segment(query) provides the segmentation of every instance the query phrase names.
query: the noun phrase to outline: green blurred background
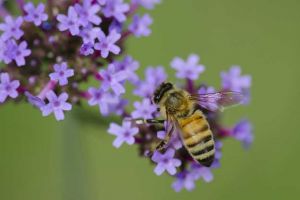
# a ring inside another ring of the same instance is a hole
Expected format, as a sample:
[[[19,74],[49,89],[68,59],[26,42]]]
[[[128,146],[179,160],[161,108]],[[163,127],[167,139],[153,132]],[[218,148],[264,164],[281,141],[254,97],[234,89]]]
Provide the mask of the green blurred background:
[[[233,64],[241,65],[244,73],[253,75],[252,101],[250,106],[228,110],[225,114],[224,123],[231,126],[242,117],[247,117],[253,122],[255,138],[252,148],[248,151],[244,151],[238,142],[231,140],[225,141],[221,168],[214,170],[215,181],[208,184],[198,181],[195,191],[175,193],[170,186],[173,180],[167,174],[159,177],[153,173],[154,166],[149,164],[149,161],[138,157],[136,147],[123,146],[117,150],[111,144],[114,138],[106,133],[107,124],[103,125],[99,118],[95,117],[95,121],[99,120],[98,126],[91,123],[83,123],[76,116],[82,116],[82,111],[77,109],[68,114],[64,122],[56,122],[53,117],[42,118],[40,113],[29,105],[16,105],[11,103],[0,107],[0,200],[85,200],[108,199],[141,199],[145,200],[156,199],[208,199],[212,200],[223,199],[299,199],[300,191],[300,173],[299,146],[300,136],[298,123],[300,112],[299,108],[300,94],[299,86],[300,62],[300,27],[300,0],[257,0],[247,1],[229,0],[225,1],[219,0],[165,0],[150,13],[154,19],[152,37],[140,39],[132,38],[128,43],[128,53],[141,62],[140,74],[144,67],[150,65],[164,65],[170,73],[170,79],[174,80],[174,74],[169,67],[169,63],[174,56],[187,57],[191,52],[201,55],[201,62],[208,67],[201,80],[216,87],[220,85],[219,71],[226,70]]]

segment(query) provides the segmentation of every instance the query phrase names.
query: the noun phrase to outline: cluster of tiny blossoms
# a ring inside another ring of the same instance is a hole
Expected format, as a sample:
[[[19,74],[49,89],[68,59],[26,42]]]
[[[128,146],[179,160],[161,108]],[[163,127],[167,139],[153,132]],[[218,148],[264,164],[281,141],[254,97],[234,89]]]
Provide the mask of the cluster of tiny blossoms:
[[[212,169],[220,167],[222,140],[226,138],[233,138],[241,142],[246,149],[253,142],[252,128],[251,124],[247,119],[242,119],[231,128],[226,127],[220,123],[220,113],[207,110],[208,109],[202,108],[210,124],[214,134],[216,151],[215,156],[215,160],[210,168],[202,166],[194,161],[184,147],[179,134],[178,130],[174,132],[167,146],[167,149],[163,152],[154,151],[153,155],[149,157],[149,152],[153,151],[158,142],[165,138],[166,132],[164,127],[159,127],[155,125],[139,125],[133,124],[125,118],[121,126],[112,122],[107,132],[117,137],[112,144],[118,149],[124,143],[131,145],[135,144],[139,146],[140,155],[150,159],[151,163],[155,164],[154,173],[159,176],[166,173],[176,178],[172,185],[173,189],[178,192],[184,188],[187,190],[193,190],[195,186],[195,181],[201,179],[207,182],[213,181]],[[197,84],[196,82],[204,71],[205,67],[199,63],[200,57],[192,53],[186,60],[177,57],[172,60],[170,64],[172,68],[176,71],[176,76],[179,80],[182,88],[187,90],[192,94],[202,94],[213,93],[219,91],[233,91],[245,94],[245,105],[249,103],[250,99],[251,76],[247,75],[242,75],[240,66],[232,66],[228,71],[221,72],[221,80],[222,84],[219,90],[205,84]],[[156,87],[162,82],[167,80],[167,74],[161,65],[156,67],[148,67],[145,71],[145,80],[138,80],[133,94],[141,98],[141,101],[133,102],[134,110],[130,113],[123,117],[151,119],[159,117],[159,113],[156,106],[151,101],[152,96]],[[207,102],[206,108],[212,106]]]
[[[216,142],[216,151],[215,160],[211,168],[207,168],[195,163],[183,146],[178,132],[174,133],[165,152],[155,152],[151,157],[147,156],[166,134],[164,128],[151,125],[137,125],[127,118],[142,118],[147,119],[160,117],[156,107],[151,100],[155,88],[162,82],[167,80],[167,75],[163,66],[147,67],[145,71],[145,80],[141,79],[136,73],[140,63],[125,53],[125,42],[129,36],[140,37],[150,36],[151,32],[149,27],[152,23],[152,19],[149,14],[135,14],[139,8],[152,9],[161,0],[132,0],[128,2],[121,0],[69,0],[65,1],[53,0],[48,0],[46,4],[40,3],[36,5],[30,2],[26,3],[22,0],[17,1],[21,16],[12,16],[5,6],[8,2],[0,1],[0,14],[1,18],[0,29],[0,61],[6,65],[0,68],[0,105],[12,100],[16,102],[27,101],[41,111],[43,117],[53,114],[58,121],[65,119],[65,112],[71,110],[74,105],[79,105],[85,102],[91,106],[98,106],[101,115],[106,116],[111,114],[118,115],[123,121],[122,126],[111,122],[108,132],[116,137],[113,143],[114,147],[119,148],[124,143],[131,145],[138,145],[141,156],[149,159],[155,166],[154,171],[156,175],[167,173],[176,178],[172,186],[175,191],[179,191],[183,189],[192,190],[195,186],[195,181],[201,179],[209,183],[213,178],[211,170],[220,166],[222,139],[230,137],[240,141],[245,147],[249,147],[253,140],[252,127],[249,121],[244,119],[231,128],[225,127],[219,121],[220,113],[203,110],[207,117],[215,136]],[[182,87],[192,93],[204,94],[217,91],[212,87],[205,84],[195,84],[206,68],[199,64],[199,56],[192,54],[185,60],[181,58],[174,58],[171,63],[171,67],[176,71],[176,78],[183,80]],[[220,90],[241,92],[247,95],[247,104],[250,100],[251,76],[243,75],[239,66],[232,66],[228,72],[221,72],[222,85]],[[124,98],[125,89],[125,82],[134,85],[133,94],[142,100],[133,102],[134,109],[130,112],[128,108],[132,102]],[[86,85],[97,82],[96,86],[91,86],[86,89]]]
[[[65,112],[71,110],[73,105],[86,101],[92,106],[99,105],[101,114],[106,115],[113,113],[123,114],[122,109],[128,103],[121,97],[125,92],[124,83],[128,81],[135,85],[138,78],[135,72],[139,68],[139,63],[125,53],[124,43],[129,36],[142,37],[150,36],[151,32],[149,27],[152,23],[152,19],[149,14],[135,14],[139,8],[152,9],[160,0],[133,0],[127,3],[122,0],[85,0],[81,1],[73,0],[62,1],[58,0],[48,0],[46,4],[41,3],[35,4],[31,2],[26,3],[22,0],[15,1],[17,2],[0,1],[1,12],[0,34],[0,61],[6,65],[0,69],[1,80],[0,85],[0,104],[12,99],[16,101],[26,100],[41,110],[44,117],[53,113],[57,120],[63,120]],[[21,16],[12,16],[6,8],[9,3],[15,3],[20,9]],[[81,88],[82,83],[89,82],[92,78],[100,84],[85,90]],[[122,58],[117,60],[117,56]]]

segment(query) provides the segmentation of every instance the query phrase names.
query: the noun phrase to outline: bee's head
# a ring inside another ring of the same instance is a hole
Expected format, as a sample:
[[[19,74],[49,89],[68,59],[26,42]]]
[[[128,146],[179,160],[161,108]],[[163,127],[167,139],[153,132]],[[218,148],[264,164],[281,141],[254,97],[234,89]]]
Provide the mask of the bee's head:
[[[155,104],[159,104],[162,98],[165,94],[168,91],[174,88],[173,84],[169,82],[164,82],[160,84],[156,89],[153,96],[153,101]]]

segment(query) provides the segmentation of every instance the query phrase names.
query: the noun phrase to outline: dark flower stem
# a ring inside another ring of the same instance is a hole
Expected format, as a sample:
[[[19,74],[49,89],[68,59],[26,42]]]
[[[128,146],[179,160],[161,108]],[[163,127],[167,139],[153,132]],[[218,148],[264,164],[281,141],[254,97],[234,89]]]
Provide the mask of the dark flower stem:
[[[88,92],[84,91],[83,91],[79,93],[80,97],[81,97],[88,100],[92,97],[91,96]]]
[[[218,131],[220,132],[218,132],[220,137],[222,138],[231,136],[231,131],[232,130],[223,128]]]
[[[19,8],[23,15],[25,15],[26,14],[24,8],[24,4],[25,4],[24,0],[16,0],[17,4],[18,4]]]
[[[195,92],[194,90],[195,90],[194,82],[192,80],[188,79],[186,79],[186,87],[187,91],[188,91],[192,94],[196,93]]]
[[[0,5],[0,17],[3,18],[5,18],[8,14],[9,16],[9,12],[5,9],[3,5]]]
[[[134,3],[133,2],[130,6],[130,8],[128,12],[126,14],[128,17],[134,14],[139,7],[139,5]]]
[[[121,37],[119,41],[119,43],[121,43],[129,37],[132,33],[131,31],[126,31],[124,32],[123,32]]]
[[[48,14],[50,19],[54,18],[53,17],[53,0],[47,0]]]

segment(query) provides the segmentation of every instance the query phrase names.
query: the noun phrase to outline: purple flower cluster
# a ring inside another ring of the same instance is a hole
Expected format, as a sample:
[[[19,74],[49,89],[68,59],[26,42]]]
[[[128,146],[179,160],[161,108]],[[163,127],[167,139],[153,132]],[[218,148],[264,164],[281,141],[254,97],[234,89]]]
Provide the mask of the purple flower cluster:
[[[232,128],[225,127],[219,121],[221,113],[213,111],[216,106],[217,101],[209,102],[204,106],[203,111],[209,122],[215,138],[215,159],[210,168],[198,164],[189,154],[183,144],[180,135],[180,130],[176,130],[172,135],[170,139],[165,152],[154,151],[154,153],[150,158],[148,155],[159,142],[165,138],[166,134],[166,124],[162,126],[147,124],[135,124],[139,129],[138,133],[134,135],[135,144],[139,146],[140,155],[148,157],[157,166],[153,169],[156,175],[160,175],[165,172],[176,178],[172,186],[173,189],[178,192],[183,189],[190,190],[194,189],[196,181],[201,179],[205,182],[211,182],[213,178],[212,170],[221,167],[222,149],[222,139],[229,137],[233,138],[241,142],[245,148],[249,147],[253,141],[252,126],[248,120],[243,120],[239,122]],[[138,80],[135,85],[136,87],[133,91],[134,94],[142,98],[142,100],[133,102],[133,109],[129,115],[131,119],[146,119],[159,118],[159,114],[157,110],[157,106],[153,104],[150,100],[156,87],[162,82],[166,80],[167,76],[163,67],[160,66],[155,68],[151,67],[146,68],[145,73],[145,80]],[[203,83],[198,85],[195,81],[199,79],[199,75],[204,72],[204,66],[198,64],[199,58],[196,54],[191,54],[186,61],[178,57],[174,58],[170,64],[175,70],[177,78],[185,80],[185,84],[181,87],[192,93],[197,93],[201,95],[215,93],[216,89]],[[234,66],[227,72],[221,72],[222,85],[219,91],[235,91],[234,88],[243,88],[237,92],[250,91],[251,82],[246,83],[246,79],[251,80],[249,75],[241,75],[241,69]],[[114,132],[117,138],[124,138],[127,128],[122,128],[118,133]],[[128,114],[124,116],[124,123],[128,121]],[[231,82],[229,87],[225,87],[226,83]],[[131,137],[129,144],[133,145]]]
[[[72,106],[86,100],[90,106],[98,105],[101,114],[106,116],[111,113],[122,115],[129,101],[122,96],[126,90],[124,85],[128,82],[134,85],[140,80],[135,71],[139,68],[139,63],[130,56],[126,55],[122,59],[118,59],[117,55],[124,55],[124,43],[129,36],[141,37],[150,35],[151,31],[148,27],[153,23],[149,14],[140,17],[134,12],[146,2],[134,2],[128,3],[122,0],[102,0],[64,1],[54,0],[47,4],[48,8],[43,3],[35,4],[31,2],[24,3],[23,1],[16,2],[21,10],[22,16],[12,16],[8,11],[0,23],[0,61],[5,63],[6,67],[0,69],[1,79],[0,103],[4,103],[10,98],[19,101],[25,96],[27,100],[41,111],[43,116],[47,116],[53,113],[57,120],[64,120],[64,112],[71,110]],[[94,78],[100,84],[96,87],[92,86],[84,91],[80,85],[89,81]],[[22,69],[15,68],[23,66]]]
[[[54,115],[55,119],[59,121],[65,118],[66,111],[70,111],[74,105],[80,105],[85,102],[90,106],[98,106],[100,115],[105,116],[112,114],[117,115],[123,120],[122,125],[111,123],[108,132],[116,137],[112,145],[118,149],[123,143],[138,146],[140,155],[147,158],[155,165],[154,172],[158,176],[165,172],[174,177],[173,190],[178,191],[183,189],[192,190],[195,186],[195,181],[202,179],[207,183],[213,180],[212,169],[221,167],[222,147],[222,139],[230,137],[240,141],[247,149],[253,141],[252,126],[249,121],[244,119],[231,128],[225,127],[220,122],[220,113],[207,110],[216,107],[215,102],[209,102],[203,107],[203,111],[206,116],[214,133],[216,151],[214,161],[211,167],[207,168],[196,163],[188,153],[181,140],[180,130],[176,130],[166,145],[167,149],[163,152],[155,151],[152,155],[148,154],[166,135],[166,124],[155,125],[134,123],[131,119],[141,118],[148,119],[160,117],[157,106],[153,104],[151,100],[156,87],[167,80],[168,76],[164,66],[146,67],[143,80],[136,73],[140,64],[130,56],[125,54],[125,42],[129,36],[144,37],[151,35],[150,25],[154,22],[149,14],[137,14],[137,8],[153,9],[161,0],[101,0],[66,1],[52,0],[48,8],[42,3],[36,5],[31,2],[24,4],[19,0],[22,15],[14,17],[8,12],[0,24],[0,62],[7,64],[0,69],[0,105],[12,100],[19,102],[24,99],[41,111],[42,116]],[[218,90],[204,83],[195,84],[206,68],[199,63],[200,59],[198,55],[192,53],[186,60],[178,57],[174,58],[169,65],[176,71],[175,76],[179,79],[186,81],[181,87],[192,93],[205,94],[220,91],[234,91],[243,93],[248,97],[245,103],[249,103],[250,95],[251,77],[247,75],[242,75],[240,67],[234,66],[227,72],[221,72],[222,85]],[[140,99],[132,102],[125,98],[129,92]]]
[[[210,169],[206,167],[199,166],[198,164],[195,163],[191,164],[190,169],[179,172],[176,176],[176,180],[173,182],[172,187],[177,193],[183,189],[185,189],[189,191],[193,190],[195,187],[195,181],[200,180],[198,179],[203,179],[203,181],[207,182],[211,182],[213,179],[213,175]]]

